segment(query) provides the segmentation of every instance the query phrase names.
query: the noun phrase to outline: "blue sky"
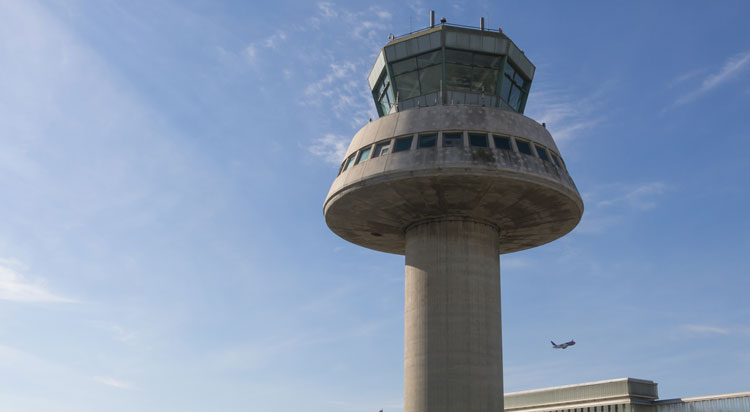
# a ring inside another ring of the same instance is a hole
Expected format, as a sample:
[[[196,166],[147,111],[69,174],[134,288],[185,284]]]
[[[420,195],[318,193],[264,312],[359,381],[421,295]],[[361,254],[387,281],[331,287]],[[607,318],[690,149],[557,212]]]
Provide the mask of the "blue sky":
[[[375,113],[365,78],[386,37],[425,26],[430,8],[454,23],[476,25],[482,15],[490,28],[500,26],[538,67],[525,114],[549,125],[587,207],[581,224],[571,234],[549,245],[501,257],[506,392],[629,376],[657,380],[662,399],[750,390],[749,184],[750,42],[747,2],[488,2],[463,3],[414,1],[355,2],[61,1],[1,1],[0,8],[0,406],[3,411],[367,411],[403,409],[403,257],[365,250],[337,238],[325,225],[321,206],[350,138]],[[579,345],[564,351],[551,351],[549,341],[575,339]]]

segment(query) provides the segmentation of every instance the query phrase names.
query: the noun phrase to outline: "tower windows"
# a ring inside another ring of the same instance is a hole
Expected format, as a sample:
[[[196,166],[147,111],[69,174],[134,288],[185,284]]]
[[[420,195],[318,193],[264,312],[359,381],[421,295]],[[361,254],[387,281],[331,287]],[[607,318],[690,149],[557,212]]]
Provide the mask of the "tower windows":
[[[451,90],[476,93],[483,93],[494,96],[498,77],[502,60],[501,56],[448,49],[446,51],[446,80],[448,88]]]
[[[487,134],[481,133],[469,133],[469,140],[470,146],[475,147],[489,147],[487,136]]]
[[[355,154],[353,154],[348,158],[345,161],[342,168],[342,172],[347,170],[351,167],[353,162],[355,158]]]
[[[379,81],[377,85],[374,93],[382,113],[381,115],[385,115],[389,113],[392,107],[395,103],[393,92],[393,88],[391,84],[390,80],[387,74],[384,74],[382,78]]]
[[[396,139],[393,151],[394,153],[404,151],[410,150],[412,141],[413,140],[413,136],[407,136],[409,137],[404,137]]]
[[[506,136],[493,135],[494,144],[497,149],[507,150],[511,151],[512,150],[510,138]]]
[[[515,111],[520,112],[526,95],[528,91],[526,87],[528,82],[509,64],[506,64],[504,76],[501,91],[501,98],[507,102]]]
[[[552,157],[553,161],[558,167],[562,167],[562,164],[558,156],[553,153],[552,152]]]
[[[443,142],[442,147],[463,147],[463,132],[455,132],[453,133],[443,133]]]
[[[400,101],[427,94],[440,90],[440,82],[442,79],[442,52],[439,50],[395,62],[391,65],[398,91],[398,97]]]
[[[535,148],[537,153],[539,157],[540,158],[545,161],[549,161],[550,160],[548,156],[547,152],[545,148],[539,145],[535,145]]]
[[[443,148],[462,147],[466,144],[464,140],[464,134],[467,133],[469,146],[479,148],[490,148],[488,133],[451,131],[449,132],[442,132],[442,136],[437,132],[420,133],[416,135],[410,135],[378,142],[366,146],[353,153],[345,159],[341,166],[339,174],[370,159],[386,155],[391,152],[393,153],[412,150],[412,142],[417,149],[435,148],[439,145]],[[518,153],[538,157],[542,160],[553,163],[561,169],[565,168],[563,161],[556,153],[542,145],[528,140],[503,135],[491,134],[495,149],[505,150],[513,152],[513,140]]]
[[[524,154],[531,155],[532,155],[531,146],[529,142],[523,140],[517,139],[516,140],[516,145],[518,149],[519,152]]]
[[[437,143],[437,133],[432,133],[428,134],[420,134],[418,138],[418,148],[429,148],[436,147]]]
[[[359,155],[355,164],[359,164],[362,162],[366,161],[369,157],[371,149],[371,147],[366,147],[359,152]]]
[[[384,142],[376,144],[375,149],[372,155],[373,158],[387,154],[389,150],[391,142],[389,141]]]

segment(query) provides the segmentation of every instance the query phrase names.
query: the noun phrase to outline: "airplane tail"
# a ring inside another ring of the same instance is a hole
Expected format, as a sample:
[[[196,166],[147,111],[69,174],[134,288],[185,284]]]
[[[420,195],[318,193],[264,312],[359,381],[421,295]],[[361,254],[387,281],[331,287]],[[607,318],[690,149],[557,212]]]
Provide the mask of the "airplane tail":
[[[556,344],[552,341],[550,341],[553,346],[557,346],[557,344]]]

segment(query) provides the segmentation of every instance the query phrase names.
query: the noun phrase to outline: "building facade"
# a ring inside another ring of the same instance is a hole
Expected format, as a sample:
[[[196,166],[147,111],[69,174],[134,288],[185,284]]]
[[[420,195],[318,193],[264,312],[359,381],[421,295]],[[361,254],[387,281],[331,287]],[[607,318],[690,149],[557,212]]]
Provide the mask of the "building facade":
[[[512,412],[750,412],[750,392],[744,392],[710,396],[659,400],[658,396],[657,383],[648,380],[629,378],[611,380],[517,392],[505,394],[505,412]]]

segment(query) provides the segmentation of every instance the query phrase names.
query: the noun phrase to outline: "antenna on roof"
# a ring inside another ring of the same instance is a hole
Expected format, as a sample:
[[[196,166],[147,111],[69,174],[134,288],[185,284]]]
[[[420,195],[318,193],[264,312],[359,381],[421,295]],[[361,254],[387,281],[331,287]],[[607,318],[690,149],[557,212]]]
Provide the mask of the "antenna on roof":
[[[435,24],[435,11],[433,10],[430,11],[429,26],[431,28],[433,28]]]

